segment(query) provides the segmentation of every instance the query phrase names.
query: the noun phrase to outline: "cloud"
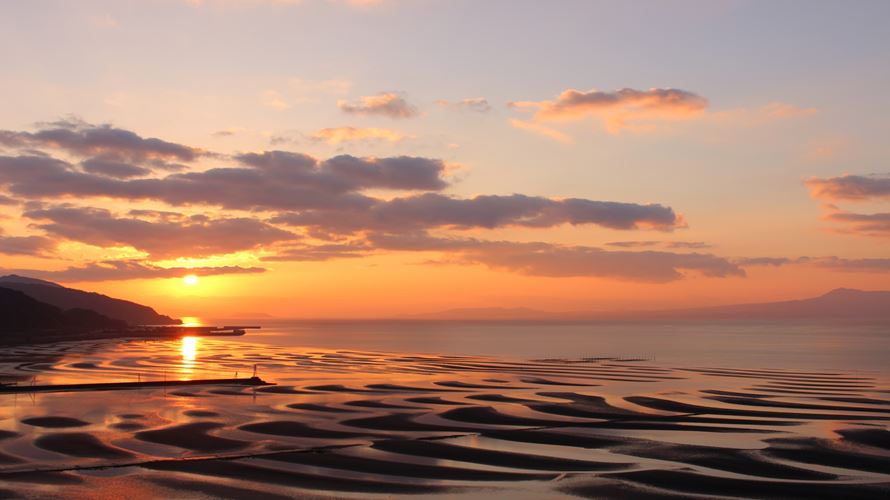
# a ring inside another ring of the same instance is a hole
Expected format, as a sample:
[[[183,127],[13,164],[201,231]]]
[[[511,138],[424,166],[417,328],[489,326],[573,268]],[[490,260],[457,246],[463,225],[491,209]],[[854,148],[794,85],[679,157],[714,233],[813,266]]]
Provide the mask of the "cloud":
[[[834,222],[846,225],[840,232],[867,236],[890,237],[890,213],[861,214],[841,211],[834,211],[824,216],[825,219]]]
[[[154,216],[153,221],[135,217],[119,217],[104,209],[67,206],[52,207],[24,211],[24,216],[41,222],[34,225],[47,233],[71,240],[102,247],[128,246],[147,253],[154,259],[182,257],[202,257],[255,249],[261,246],[296,238],[294,234],[251,218],[209,218],[205,216],[187,216],[170,212],[154,213],[143,211],[135,213],[144,216]]]
[[[492,110],[492,108],[487,99],[480,97],[474,98],[466,98],[460,101],[452,102],[443,99],[435,101],[438,105],[458,110],[471,111],[481,113],[486,113]]]
[[[743,258],[735,259],[734,262],[738,265],[742,267],[766,266],[775,267],[780,267],[788,264],[795,263],[794,259],[779,257],[754,257],[752,258]]]
[[[784,120],[798,119],[815,115],[820,111],[813,107],[806,108],[788,103],[775,101],[759,107],[749,108],[736,108],[717,111],[707,114],[706,118],[714,124],[748,127],[756,127]]]
[[[837,271],[846,272],[883,273],[890,272],[890,258],[869,258],[853,259],[837,257],[836,256],[803,260],[817,267],[829,269]]]
[[[191,162],[207,153],[203,150],[154,138],[144,138],[128,130],[113,127],[109,124],[93,125],[78,119],[72,118],[54,122],[41,124],[41,128],[36,132],[0,130],[0,144],[11,147],[50,148],[61,150],[80,157],[93,157],[100,156],[112,159],[135,162],[155,161],[159,162],[174,161]]]
[[[690,253],[684,254],[650,251],[637,252],[621,251],[608,251],[597,248],[578,246],[564,247],[545,244],[526,244],[508,243],[469,252],[464,255],[464,259],[485,264],[489,266],[535,276],[566,277],[591,276],[631,281],[661,283],[679,280],[684,276],[683,271],[693,271],[709,277],[745,277],[744,271],[724,258],[708,254]]]
[[[265,90],[262,96],[262,102],[264,106],[280,110],[288,109],[291,105],[286,101],[285,101],[279,92],[274,90]]]
[[[803,182],[809,189],[812,197],[833,202],[843,200],[857,202],[875,200],[890,200],[890,174],[872,175],[848,175],[824,178],[812,177],[807,179]],[[845,211],[830,203],[823,206],[828,211],[822,218],[842,226],[835,231],[842,233],[878,237],[890,237],[890,213],[880,213],[864,214]]]
[[[7,205],[7,206],[16,205],[20,204],[20,201],[5,195],[1,194],[0,195],[0,206]]]
[[[398,142],[408,137],[390,129],[380,128],[335,127],[337,128],[324,128],[317,131],[310,135],[311,139],[325,142],[332,145],[336,145],[348,142],[375,140],[393,142]]]
[[[52,271],[25,269],[2,270],[2,274],[16,274],[30,276],[53,281],[64,282],[86,282],[109,281],[140,279],[177,278],[190,274],[201,276],[208,276],[238,274],[252,274],[265,272],[266,268],[254,267],[226,266],[210,267],[171,267],[167,268],[133,260],[123,261],[105,261],[67,268],[63,270]]]
[[[231,127],[216,131],[211,134],[214,137],[218,138],[234,136],[235,135],[245,131],[246,129],[242,127]]]
[[[363,242],[351,242],[340,244],[302,245],[293,245],[281,248],[276,251],[274,255],[265,256],[260,260],[265,261],[324,261],[345,258],[358,258],[365,257],[374,249]]]
[[[145,153],[143,148],[131,147],[113,157],[105,149],[78,162],[24,150],[15,155],[0,156],[0,186],[11,195],[26,201],[23,216],[32,221],[31,227],[47,232],[47,240],[66,239],[106,248],[128,246],[148,255],[151,260],[113,260],[94,262],[43,275],[48,278],[68,281],[170,277],[184,274],[262,272],[262,268],[166,268],[153,262],[179,257],[201,257],[256,250],[264,261],[317,261],[368,256],[381,252],[405,251],[440,252],[453,261],[538,276],[586,276],[646,282],[668,282],[693,273],[719,277],[744,275],[738,265],[715,255],[661,251],[612,251],[594,247],[478,240],[454,235],[430,236],[428,230],[460,231],[512,227],[546,228],[564,225],[593,225],[618,230],[652,229],[666,232],[686,226],[683,217],[669,206],[572,198],[562,199],[521,195],[479,195],[467,198],[437,193],[448,186],[449,165],[438,159],[402,156],[378,158],[343,155],[322,159],[290,151],[265,151],[213,156],[222,166],[170,174],[138,169],[144,165],[134,157],[159,158],[158,153]],[[158,202],[173,206],[212,206],[248,212],[242,216],[187,214],[150,205],[135,205],[125,214],[86,205],[85,200],[97,199]],[[44,144],[69,154],[73,149],[70,141]],[[375,194],[378,190],[402,191],[390,198]],[[78,200],[76,205],[59,202],[65,198]]]
[[[657,204],[641,204],[598,201],[573,198],[560,200],[516,194],[507,196],[483,195],[465,199],[433,193],[425,193],[420,195],[377,201],[365,209],[357,211],[337,210],[306,211],[279,215],[272,222],[320,229],[340,233],[350,233],[366,230],[402,232],[441,227],[453,229],[494,228],[509,226],[535,227],[544,228],[563,224],[582,225],[590,224],[616,229],[637,229],[648,228],[668,231],[685,225],[684,219],[669,207]]]
[[[672,249],[698,249],[709,248],[712,246],[704,242],[670,241],[645,240],[647,241],[623,241],[609,242],[604,245],[608,246],[626,248],[650,247],[661,246]]]
[[[341,100],[337,102],[338,107],[343,111],[347,113],[363,116],[375,115],[386,116],[394,119],[405,118],[412,118],[420,115],[416,107],[408,103],[400,93],[392,92],[386,92],[375,95],[362,97],[358,102],[352,102]]]
[[[699,249],[710,248],[713,246],[705,242],[695,241],[674,241],[670,242],[666,242],[665,245],[667,248],[676,249]]]
[[[540,242],[526,243],[436,237],[420,232],[400,235],[384,234],[373,234],[368,238],[375,247],[403,251],[444,251],[450,255],[449,262],[457,262],[465,264],[481,264],[489,267],[527,275],[553,277],[594,277],[637,282],[663,283],[682,279],[688,271],[711,277],[745,277],[745,271],[725,258],[708,254],[647,251],[609,251],[594,247],[558,245]]]
[[[7,236],[2,233],[2,229],[0,229],[0,254],[11,255],[38,256],[47,256],[53,253],[56,247],[56,240],[42,236]]]
[[[448,185],[442,177],[447,169],[445,163],[439,160],[405,156],[382,158],[360,158],[349,155],[340,155],[321,162],[303,154],[278,151],[272,151],[260,154],[250,153],[237,156],[237,160],[267,175],[277,176],[283,181],[295,181],[302,185],[331,190],[336,193],[378,188],[408,190],[442,190]]]
[[[558,130],[536,123],[515,119],[511,119],[509,122],[512,127],[522,130],[531,132],[564,144],[571,144],[575,141],[568,135]]]
[[[144,177],[151,174],[153,170],[123,162],[101,158],[91,158],[80,163],[85,172],[116,178]]]
[[[596,117],[603,120],[608,131],[616,133],[626,128],[635,126],[631,122],[655,120],[673,120],[690,118],[702,114],[708,106],[708,100],[691,92],[669,88],[653,88],[646,91],[626,88],[610,92],[593,89],[586,91],[570,89],[564,91],[553,101],[522,101],[509,103],[510,106],[522,110],[534,110],[534,121],[558,121],[577,120],[589,117]]]
[[[650,240],[645,241],[622,241],[608,242],[604,244],[607,246],[626,248],[652,247],[660,245],[662,243],[660,241]]]
[[[861,175],[846,175],[825,178],[811,177],[805,180],[804,184],[809,188],[811,196],[815,198],[835,201],[839,200],[860,201],[872,199],[890,199],[890,173],[885,174]]]
[[[808,108],[803,108],[792,104],[780,102],[772,102],[758,109],[758,113],[767,118],[774,119],[782,119],[803,117],[812,115],[818,113],[818,109],[810,107]]]
[[[808,266],[842,272],[882,273],[890,272],[890,258],[847,258],[835,256],[812,257],[804,256],[795,258],[779,257],[742,258],[733,261],[741,267],[764,266],[779,267],[789,265],[795,265]]]
[[[69,197],[80,198],[101,197],[134,200],[157,200],[173,205],[213,205],[231,209],[260,210],[292,210],[326,207],[343,209],[367,207],[374,203],[373,199],[358,192],[369,189],[439,190],[449,185],[444,178],[447,165],[439,160],[417,157],[360,158],[344,155],[321,161],[306,155],[280,151],[269,151],[262,153],[245,153],[232,158],[242,166],[214,168],[204,171],[173,174],[158,178],[118,179],[81,171],[70,163],[50,157],[33,155],[0,156],[0,185],[5,185],[13,195],[34,199]]]

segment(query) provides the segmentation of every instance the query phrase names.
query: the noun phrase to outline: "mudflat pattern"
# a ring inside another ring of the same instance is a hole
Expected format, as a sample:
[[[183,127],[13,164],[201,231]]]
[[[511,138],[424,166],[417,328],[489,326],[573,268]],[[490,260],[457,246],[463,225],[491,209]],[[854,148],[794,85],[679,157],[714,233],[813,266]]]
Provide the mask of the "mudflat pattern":
[[[0,497],[89,497],[102,487],[122,496],[169,498],[361,498],[407,494],[475,498],[494,494],[528,498],[890,498],[890,386],[883,374],[661,366],[645,361],[602,359],[574,360],[512,360],[478,357],[281,348],[201,338],[196,350],[185,350],[177,342],[111,341],[7,349],[0,357],[0,378],[20,384],[180,379],[249,376],[256,367],[261,377],[276,384],[264,387],[205,386],[90,392],[0,394]]]

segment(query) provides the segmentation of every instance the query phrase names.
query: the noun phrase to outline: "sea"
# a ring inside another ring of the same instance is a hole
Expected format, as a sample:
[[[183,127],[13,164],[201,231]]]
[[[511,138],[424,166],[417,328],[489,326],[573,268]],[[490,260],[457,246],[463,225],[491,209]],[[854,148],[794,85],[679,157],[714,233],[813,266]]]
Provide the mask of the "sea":
[[[298,348],[306,347],[368,351],[488,356],[512,359],[573,359],[596,358],[641,359],[680,366],[859,371],[890,372],[890,322],[700,322],[593,322],[577,323],[549,322],[370,320],[297,320],[265,319],[246,322],[263,326],[238,339],[247,342]],[[205,320],[207,324],[231,324],[232,320]]]

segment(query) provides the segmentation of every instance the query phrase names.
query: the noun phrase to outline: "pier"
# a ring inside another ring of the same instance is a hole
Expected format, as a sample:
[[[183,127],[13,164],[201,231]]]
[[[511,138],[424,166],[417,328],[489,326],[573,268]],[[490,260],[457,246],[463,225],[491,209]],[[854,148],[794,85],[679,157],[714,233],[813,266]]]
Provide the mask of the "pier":
[[[8,384],[0,385],[0,394],[12,393],[55,392],[124,390],[148,388],[159,388],[206,385],[266,386],[275,384],[267,382],[256,376],[246,378],[232,378],[164,381],[89,383],[38,385],[22,385]]]

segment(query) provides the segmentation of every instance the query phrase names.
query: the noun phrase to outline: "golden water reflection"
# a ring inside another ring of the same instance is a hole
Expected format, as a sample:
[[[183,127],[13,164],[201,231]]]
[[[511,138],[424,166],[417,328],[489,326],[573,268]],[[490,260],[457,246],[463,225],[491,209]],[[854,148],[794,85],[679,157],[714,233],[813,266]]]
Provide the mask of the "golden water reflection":
[[[199,338],[197,337],[186,336],[181,339],[182,341],[181,349],[182,357],[184,361],[195,361],[199,344]]]
[[[198,350],[200,343],[200,338],[198,337],[185,336],[181,340],[181,354],[183,363],[180,372],[184,375],[192,375],[194,372]]]

